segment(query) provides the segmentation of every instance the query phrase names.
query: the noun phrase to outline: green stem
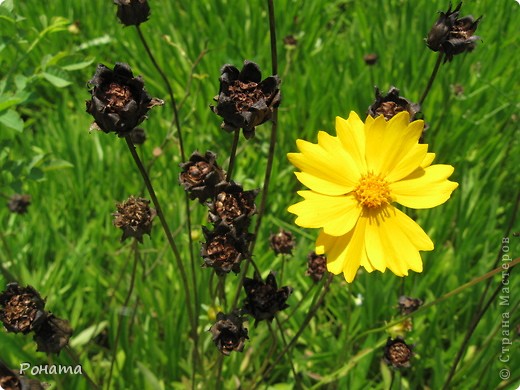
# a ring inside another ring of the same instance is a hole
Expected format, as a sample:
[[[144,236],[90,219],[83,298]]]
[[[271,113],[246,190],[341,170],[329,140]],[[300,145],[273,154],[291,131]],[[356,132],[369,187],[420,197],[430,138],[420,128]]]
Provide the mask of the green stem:
[[[272,125],[271,130],[269,151],[263,186],[262,192],[262,196],[257,219],[254,231],[254,236],[249,246],[249,253],[252,255],[258,235],[265,210],[271,175],[276,143],[277,133],[278,109],[274,107],[272,115]],[[267,0],[269,17],[270,37],[272,65],[272,71],[273,75],[276,75],[278,70],[277,59],[276,36],[274,9],[273,0]],[[251,257],[245,261],[244,264],[233,302],[232,310],[236,308],[238,300],[249,265],[253,259]]]
[[[80,365],[80,362],[78,357],[72,348],[68,345],[64,348],[64,349],[74,363],[78,366]],[[88,374],[84,371],[83,367],[81,369],[82,375],[87,381],[92,389],[99,389],[99,387]]]
[[[134,259],[131,276],[129,288],[124,302],[122,306],[123,311],[127,309],[134,288],[137,270],[137,266],[139,259],[138,242],[135,238],[132,243],[132,249],[134,253]],[[110,366],[109,373],[107,381],[107,389],[109,390],[110,388],[114,365],[116,360],[117,353],[117,349],[123,325],[123,321],[122,317],[118,323],[113,349],[113,354]]]
[[[160,204],[156,196],[154,189],[147,173],[140,159],[130,138],[129,137],[125,137],[128,147],[141,174],[156,210],[166,236],[175,258],[177,266],[179,270],[185,293],[188,313],[192,327],[191,334],[196,346],[198,337],[196,321],[191,304],[191,297],[187,274],[179,251],[176,245],[170,229]]]
[[[285,353],[287,353],[295,344],[316,313],[319,308],[322,304],[326,295],[330,289],[330,285],[332,281],[333,275],[329,274],[324,286],[321,294],[314,306],[310,309],[300,327],[294,336],[291,340],[278,355],[276,359],[270,363],[266,370],[262,374],[263,378],[267,377],[277,364]]]
[[[303,388],[302,386],[296,370],[294,366],[291,350],[287,347],[288,345],[284,334],[282,325],[278,317],[276,316],[275,315],[275,320],[279,329],[284,348],[287,348],[287,355],[291,369],[292,372],[294,377],[295,384],[297,389]]]
[[[177,135],[179,142],[179,146],[181,157],[183,162],[186,161],[184,146],[181,127],[178,110],[174,93],[170,83],[164,72],[157,62],[141,30],[139,25],[135,25],[140,39],[151,61],[163,80],[169,94],[171,105],[174,115],[174,120],[177,131]],[[193,240],[191,234],[192,228],[191,217],[188,194],[186,192],[185,197],[185,207],[187,219],[187,225],[189,245],[189,252],[191,264],[191,277],[193,293],[194,307],[194,318],[192,319],[194,336],[195,350],[198,348],[198,336],[195,335],[198,325],[199,307],[199,301],[196,277],[196,273],[195,260],[193,252]]]
[[[445,54],[441,52],[440,51],[435,65],[427,85],[419,101],[419,105],[422,106],[423,103],[430,90],[433,83],[436,77],[438,71],[442,62],[444,55]]]

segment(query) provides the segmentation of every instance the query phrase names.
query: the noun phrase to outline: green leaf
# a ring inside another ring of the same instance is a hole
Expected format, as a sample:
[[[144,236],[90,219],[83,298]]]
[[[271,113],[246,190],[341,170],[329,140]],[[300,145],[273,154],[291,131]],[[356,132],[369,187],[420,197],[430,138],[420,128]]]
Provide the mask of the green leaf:
[[[44,172],[63,169],[72,168],[74,167],[74,165],[66,160],[56,159],[57,160],[52,160],[45,164],[41,167]]]
[[[93,63],[94,61],[94,59],[89,59],[91,60],[79,62],[68,65],[64,65],[60,68],[67,71],[71,71],[83,69],[87,67]]]
[[[40,168],[34,167],[30,170],[30,171],[27,177],[30,179],[37,181],[42,180],[44,177],[44,173]]]
[[[102,332],[108,325],[108,321],[103,321],[99,323],[94,325],[93,325],[88,328],[84,330],[76,336],[71,339],[70,344],[71,348],[75,348],[83,346],[87,344],[94,338]]]
[[[8,111],[1,112],[0,115],[0,123],[7,127],[15,130],[19,132],[22,132],[24,128],[24,123],[22,119],[18,113],[14,110],[6,110]]]
[[[62,70],[59,68],[51,67],[53,68],[49,68],[44,72],[42,73],[43,77],[57,88],[62,88],[72,84],[69,80],[66,79],[66,72]]]

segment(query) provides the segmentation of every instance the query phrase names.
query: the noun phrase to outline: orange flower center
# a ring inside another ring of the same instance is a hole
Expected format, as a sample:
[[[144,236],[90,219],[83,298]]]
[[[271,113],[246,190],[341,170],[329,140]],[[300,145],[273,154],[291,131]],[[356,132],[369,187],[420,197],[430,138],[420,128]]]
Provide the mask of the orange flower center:
[[[391,201],[391,195],[388,184],[385,179],[378,175],[369,172],[367,175],[361,178],[359,185],[355,188],[354,193],[357,199],[363,207],[374,208],[378,208],[390,203]]]

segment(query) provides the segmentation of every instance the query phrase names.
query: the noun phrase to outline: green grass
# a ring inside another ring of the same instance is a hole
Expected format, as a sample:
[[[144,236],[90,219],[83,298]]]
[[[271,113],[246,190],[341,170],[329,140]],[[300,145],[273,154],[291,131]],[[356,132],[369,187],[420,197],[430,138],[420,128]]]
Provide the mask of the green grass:
[[[108,336],[108,345],[113,345],[119,321],[124,321],[112,389],[190,388],[193,368],[184,293],[177,268],[157,219],[151,238],[145,237],[135,287],[130,304],[131,316],[120,316],[132,269],[131,244],[119,242],[120,233],[112,224],[115,203],[144,192],[142,181],[122,138],[88,131],[92,118],[85,112],[86,82],[92,77],[97,63],[125,62],[144,78],[150,94],[167,100],[165,106],[153,109],[144,125],[150,138],[138,151],[146,162],[170,131],[174,134],[153,167],[151,177],[187,266],[189,264],[184,193],[177,180],[181,160],[166,88],[131,27],[121,27],[110,2],[56,0],[52,2],[16,1],[15,12],[24,18],[7,32],[25,38],[19,48],[9,44],[0,52],[1,78],[39,73],[45,56],[65,53],[64,59],[55,58],[57,66],[91,60],[91,65],[65,73],[71,84],[58,89],[42,77],[31,82],[31,97],[17,108],[27,124],[23,132],[9,137],[3,127],[1,158],[22,162],[25,170],[18,176],[2,168],[0,193],[11,196],[17,178],[23,177],[22,189],[33,197],[28,214],[18,216],[1,207],[0,262],[24,284],[31,284],[47,298],[47,309],[70,322],[75,330],[72,342],[84,370],[98,383],[106,383],[113,352],[81,332],[89,329]],[[379,329],[397,317],[397,299],[402,293],[430,303],[494,268],[503,237],[509,236],[511,257],[518,258],[520,225],[514,212],[520,183],[518,42],[517,33],[519,5],[512,1],[478,0],[464,3],[462,14],[484,15],[476,34],[482,37],[475,50],[443,65],[422,110],[429,127],[426,138],[438,162],[455,166],[453,179],[461,185],[445,205],[413,214],[435,243],[435,251],[422,253],[425,271],[401,279],[390,273],[361,273],[351,285],[336,275],[326,299],[290,353],[299,381],[305,388],[389,389],[390,370],[382,361],[382,347],[389,333]],[[445,2],[387,1],[279,1],[275,1],[279,66],[283,97],[279,112],[278,139],[268,206],[253,257],[265,276],[271,269],[280,273],[282,261],[269,250],[268,237],[281,226],[295,233],[298,246],[284,267],[283,284],[295,289],[288,301],[290,308],[279,314],[287,341],[296,334],[320,289],[305,275],[307,254],[312,250],[317,231],[298,228],[286,208],[298,199],[295,191],[300,188],[285,155],[296,150],[295,139],[301,138],[315,142],[318,129],[333,133],[335,115],[346,117],[351,109],[363,116],[373,99],[373,84],[385,91],[393,84],[410,100],[418,101],[437,58],[422,42]],[[207,108],[218,91],[219,68],[227,62],[240,66],[245,58],[257,62],[267,77],[271,65],[267,5],[261,1],[210,0],[185,2],[151,1],[152,17],[141,27],[158,61],[167,74],[178,100],[186,152],[212,150],[226,168],[233,136],[219,129],[220,119]],[[442,388],[486,286],[485,280],[415,314],[407,342],[416,344],[412,367],[395,376],[393,388]],[[478,324],[451,385],[457,389],[516,388],[520,380],[518,360],[500,363],[503,312],[510,313],[510,336],[518,347],[518,278],[513,271],[510,281],[510,306],[501,306],[497,297]],[[251,320],[245,350],[224,359],[222,375],[225,388],[249,388],[260,379],[262,388],[292,389],[296,383],[286,354],[268,378],[256,377],[274,340],[264,322],[254,328]],[[232,274],[226,278],[227,303],[215,301],[216,280],[208,269],[199,269],[198,242],[203,240],[199,225],[208,225],[204,208],[194,201],[191,205],[195,241],[197,293],[201,302],[199,322],[202,368],[196,376],[197,388],[214,388],[219,354],[207,331],[213,322],[209,308],[230,305],[239,277]],[[270,124],[259,126],[255,138],[247,142],[241,137],[234,178],[248,189],[261,187],[268,153]],[[46,355],[37,352],[31,337],[0,332],[0,359],[16,369],[22,361],[37,365],[49,361]],[[23,53],[55,16],[80,23],[78,35],[65,29],[45,34],[26,57]],[[59,389],[85,389],[89,386],[82,376],[37,376]],[[31,180],[30,161],[42,153],[47,157],[35,166],[42,168],[43,180]],[[375,67],[366,67],[362,56],[373,51],[380,56]],[[297,47],[288,50],[281,40],[290,33],[298,39]],[[500,382],[499,370],[507,366],[513,376],[509,382]],[[64,352],[51,361],[62,364],[73,364]],[[53,170],[51,161],[68,161],[71,166]],[[277,352],[284,348],[275,321]],[[464,93],[458,96],[453,93],[454,84],[463,85]],[[491,291],[501,284],[500,276],[492,278]],[[0,289],[6,284],[0,275]]]

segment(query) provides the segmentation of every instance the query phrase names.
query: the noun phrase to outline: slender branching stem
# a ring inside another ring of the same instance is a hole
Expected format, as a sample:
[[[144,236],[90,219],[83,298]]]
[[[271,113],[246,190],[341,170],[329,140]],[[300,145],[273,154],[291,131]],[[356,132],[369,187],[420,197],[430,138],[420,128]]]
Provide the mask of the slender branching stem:
[[[275,320],[279,329],[282,341],[284,348],[286,348],[287,352],[287,356],[294,378],[295,384],[297,389],[303,388],[301,384],[300,379],[296,370],[294,366],[291,350],[287,347],[287,340],[286,340],[282,324],[277,316],[275,316]]]
[[[78,357],[74,350],[68,345],[64,348],[65,351],[74,363],[79,366],[80,362]],[[82,367],[81,373],[82,371],[82,376],[86,379],[89,384],[91,388],[96,390],[100,388],[93,380],[84,370]]]
[[[186,161],[182,132],[178,110],[173,89],[166,75],[157,62],[141,30],[139,25],[135,25],[140,39],[151,61],[163,80],[168,92],[174,116],[173,120],[174,120],[177,131],[177,135],[179,143],[180,154],[183,162]],[[186,192],[185,197],[185,206],[189,245],[189,252],[191,264],[191,273],[193,296],[194,311],[192,320],[193,324],[194,339],[196,351],[198,347],[198,338],[195,334],[198,326],[198,319],[199,301],[196,277],[195,260],[193,252],[193,240],[191,234],[192,228],[191,217],[188,194]]]
[[[141,174],[156,210],[167,239],[176,261],[177,267],[179,270],[185,293],[188,313],[192,327],[192,338],[196,341],[198,337],[193,309],[191,305],[191,297],[190,288],[186,271],[180,254],[168,224],[149,177],[142,162],[139,157],[131,140],[129,137],[125,137],[128,147]]]
[[[254,231],[254,236],[249,246],[249,253],[252,255],[258,235],[265,210],[271,175],[275,152],[277,133],[278,112],[277,108],[273,108],[272,123],[268,156],[263,185],[261,201]],[[272,66],[272,71],[273,75],[277,75],[278,70],[276,40],[276,33],[274,9],[274,5],[273,0],[267,0],[269,19]],[[246,260],[242,270],[240,279],[237,288],[233,302],[232,309],[236,308],[238,300],[249,265],[253,259],[251,257]]]
[[[444,57],[444,53],[443,52],[439,52],[439,54],[433,70],[427,85],[419,101],[419,105],[423,106],[422,105],[425,99],[428,94],[435,79],[441,64]]]
[[[443,388],[448,389],[456,371],[458,365],[466,349],[470,339],[478,324],[492,303],[496,298],[500,292],[502,287],[508,282],[514,262],[509,265],[509,272],[505,273],[499,283],[494,292],[483,307],[484,300],[491,285],[492,279],[489,279],[480,300],[477,305],[474,315],[468,328],[462,343],[453,362],[449,373]],[[508,237],[516,219],[517,212],[520,202],[520,191],[517,195],[515,204],[513,208],[513,212],[506,231],[504,237]],[[494,268],[498,265],[503,254],[503,246],[501,245],[496,259],[494,264]],[[500,270],[503,267],[499,267]]]
[[[122,307],[121,315],[124,316],[128,306],[135,284],[136,275],[137,271],[137,265],[139,261],[139,254],[138,241],[134,238],[132,245],[132,250],[134,253],[134,259],[133,263],[131,276],[130,281],[130,285]],[[107,389],[111,389],[110,388],[114,365],[116,360],[117,352],[118,345],[123,326],[123,318],[121,318],[118,323],[115,339],[113,347],[113,354],[111,362],[110,367],[109,373],[107,381]]]
[[[327,279],[325,283],[321,294],[312,308],[310,309],[300,327],[296,333],[291,340],[278,355],[274,361],[270,362],[269,366],[263,371],[262,377],[267,377],[274,368],[278,363],[283,356],[295,345],[297,341],[316,313],[323,303],[324,299],[326,295],[330,289],[330,285],[332,281],[333,275],[329,274]]]
[[[170,99],[170,103],[173,111],[175,124],[177,129],[177,135],[179,142],[179,146],[182,159],[184,162],[186,159],[180,122],[174,93],[170,83],[167,77],[162,69],[157,62],[141,30],[139,25],[136,25],[136,29],[138,33],[140,39],[151,61],[163,80],[168,91]]]
[[[18,279],[4,266],[5,260],[4,260],[0,262],[0,272],[3,276],[7,283],[8,282],[16,282]],[[0,239],[2,242],[4,249],[4,253],[11,261],[13,260],[11,251],[8,243],[3,233],[4,232],[0,232]]]
[[[238,144],[240,133],[240,129],[236,129],[234,133],[233,143],[232,146],[231,150],[229,163],[226,177],[226,181],[230,181],[231,179],[235,161]]]

